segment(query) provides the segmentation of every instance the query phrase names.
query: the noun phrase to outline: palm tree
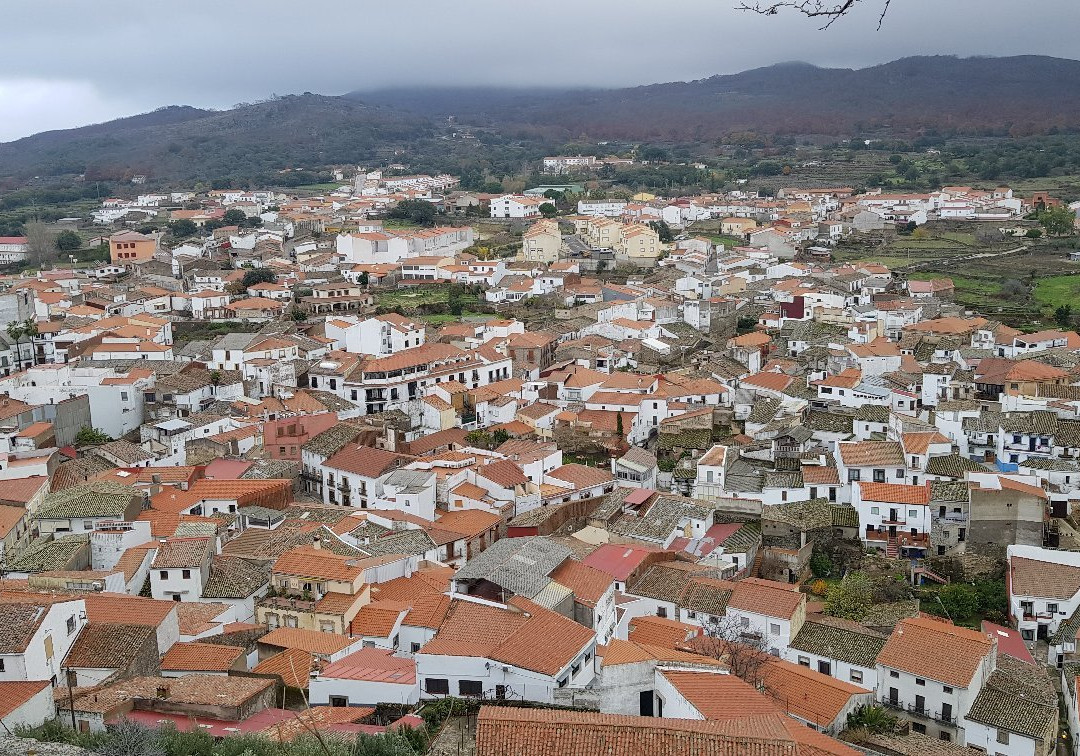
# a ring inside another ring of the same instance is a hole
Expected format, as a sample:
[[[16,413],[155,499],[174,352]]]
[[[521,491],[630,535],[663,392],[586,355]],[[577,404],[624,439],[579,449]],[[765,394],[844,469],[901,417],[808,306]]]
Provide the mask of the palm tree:
[[[894,731],[898,724],[898,719],[881,706],[873,705],[862,705],[848,715],[847,720],[847,728],[852,729],[864,729],[875,734],[887,733]]]
[[[27,333],[25,322],[13,321],[7,325],[6,330],[9,337],[14,341],[16,346],[15,353],[15,370],[19,372],[22,368],[22,363],[21,344]]]
[[[32,342],[34,338],[39,335],[39,330],[36,322],[31,318],[27,318],[23,325],[24,337],[31,341],[33,366],[38,364],[37,352]]]

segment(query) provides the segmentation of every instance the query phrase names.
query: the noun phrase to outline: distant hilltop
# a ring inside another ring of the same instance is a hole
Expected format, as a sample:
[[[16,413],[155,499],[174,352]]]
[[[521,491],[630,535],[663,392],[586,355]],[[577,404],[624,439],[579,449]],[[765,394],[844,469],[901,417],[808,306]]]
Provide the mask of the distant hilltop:
[[[178,106],[82,128],[42,133],[0,146],[0,180],[85,173],[88,179],[134,173],[187,181],[217,177],[239,164],[271,175],[285,168],[371,162],[441,134],[450,115],[458,125],[496,130],[554,145],[579,138],[666,142],[709,142],[743,132],[844,137],[889,134],[904,137],[919,134],[1027,135],[1080,129],[1080,61],[1041,56],[959,58],[950,56],[911,57],[859,70],[821,68],[804,63],[787,63],[695,81],[606,90],[463,88],[402,88],[332,97],[308,94],[283,97],[218,112]]]

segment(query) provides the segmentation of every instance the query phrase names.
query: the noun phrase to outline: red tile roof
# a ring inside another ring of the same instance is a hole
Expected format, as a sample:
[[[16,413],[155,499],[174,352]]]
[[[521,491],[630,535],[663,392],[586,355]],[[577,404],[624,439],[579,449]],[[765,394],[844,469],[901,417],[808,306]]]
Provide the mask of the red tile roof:
[[[0,717],[5,717],[15,711],[43,690],[50,686],[49,681],[0,681]]]
[[[603,544],[591,553],[583,560],[586,565],[595,568],[613,576],[616,580],[623,582],[634,572],[649,555],[661,550],[656,548],[636,545]]]
[[[958,627],[941,620],[918,617],[901,620],[877,657],[879,664],[955,687],[967,687],[987,655],[993,651],[995,642],[979,631]]]
[[[341,470],[368,478],[377,478],[387,472],[402,466],[414,460],[414,457],[365,446],[345,447],[324,463],[325,467]]]
[[[867,501],[902,504],[910,504],[925,505],[929,503],[929,485],[913,485],[867,482],[858,482],[858,486],[863,500]]]
[[[795,585],[757,578],[747,578],[733,583],[733,592],[727,603],[729,607],[776,618],[791,619],[805,602],[805,595]]]
[[[278,627],[260,638],[258,643],[283,648],[296,648],[318,655],[330,655],[338,652],[348,647],[353,642],[348,638],[339,634],[292,628]]]
[[[245,649],[238,647],[218,644],[191,642],[176,642],[161,660],[161,669],[170,671],[217,672],[228,672],[238,660],[245,655]]]
[[[262,661],[252,669],[252,673],[278,675],[286,686],[307,690],[310,678],[310,673],[316,666],[315,657],[310,653],[302,649],[294,648],[288,648],[283,651]]]
[[[587,756],[600,753],[617,755],[646,754],[650,756],[823,756],[857,756],[858,752],[781,714],[775,714],[720,721],[710,721],[630,716],[589,712],[486,706],[481,708],[477,722],[477,753],[484,756]]]

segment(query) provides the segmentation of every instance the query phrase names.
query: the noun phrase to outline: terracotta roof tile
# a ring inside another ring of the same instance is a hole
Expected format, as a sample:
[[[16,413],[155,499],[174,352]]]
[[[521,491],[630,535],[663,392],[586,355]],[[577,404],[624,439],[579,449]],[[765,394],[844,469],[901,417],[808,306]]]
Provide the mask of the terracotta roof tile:
[[[930,497],[929,485],[912,485],[868,482],[864,481],[857,483],[863,500],[868,501],[901,504],[925,505],[929,503]]]
[[[383,638],[389,638],[402,615],[409,609],[396,602],[379,601],[367,604],[360,609],[350,623],[349,632],[351,636],[363,636]]]
[[[41,681],[0,681],[0,718],[5,717],[18,709],[29,701],[35,696],[50,686],[49,680]]]
[[[1013,595],[1056,599],[1065,601],[1073,598],[1080,590],[1080,567],[1052,562],[1014,556],[1009,559],[1011,575],[1011,591]]]
[[[967,687],[987,654],[991,653],[995,644],[981,632],[955,626],[941,620],[918,617],[901,620],[895,628],[878,657],[879,664],[955,687]]]
[[[652,756],[793,756],[800,754],[855,756],[858,752],[783,715],[771,715],[723,721],[702,721],[525,708],[485,706],[481,708],[477,723],[477,751],[487,756],[587,756],[600,753],[623,754],[648,754]]]
[[[848,708],[852,697],[857,696],[867,704],[872,700],[872,692],[858,686],[794,663],[777,659],[769,659],[762,672],[762,678],[767,689],[776,693],[775,701],[789,713],[823,728],[832,726],[844,710]]]
[[[285,648],[296,648],[308,651],[317,655],[330,655],[338,652],[348,647],[352,641],[343,635],[302,629],[278,627],[259,639],[260,644]]]
[[[161,669],[167,671],[216,672],[228,672],[245,654],[245,649],[234,646],[193,642],[176,642],[161,660]]]
[[[296,648],[289,648],[277,654],[262,661],[251,670],[256,674],[271,674],[280,676],[286,686],[307,690],[310,678],[310,673],[316,666],[316,659],[312,654],[304,650]]]

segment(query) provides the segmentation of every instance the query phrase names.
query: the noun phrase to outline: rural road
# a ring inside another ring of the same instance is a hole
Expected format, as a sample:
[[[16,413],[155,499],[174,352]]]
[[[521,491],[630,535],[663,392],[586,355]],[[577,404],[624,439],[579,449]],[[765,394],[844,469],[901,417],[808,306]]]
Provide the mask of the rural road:
[[[983,259],[1004,256],[1027,250],[1029,246],[1023,245],[1016,248],[1000,252],[968,254],[949,259],[949,263],[956,263],[979,259]],[[926,260],[903,267],[902,270],[907,271],[916,271],[941,264],[940,260]]]

